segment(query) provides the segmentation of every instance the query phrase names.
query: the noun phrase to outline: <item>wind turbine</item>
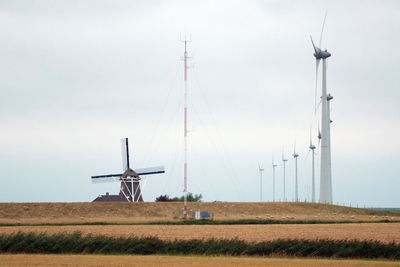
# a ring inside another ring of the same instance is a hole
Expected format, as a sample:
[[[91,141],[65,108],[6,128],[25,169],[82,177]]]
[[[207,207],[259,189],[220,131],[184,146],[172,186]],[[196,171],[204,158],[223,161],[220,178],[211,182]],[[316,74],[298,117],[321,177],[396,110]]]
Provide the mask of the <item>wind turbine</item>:
[[[258,166],[260,177],[260,202],[262,202],[262,173],[264,170],[258,162]]]
[[[274,162],[274,157],[272,160],[273,176],[273,202],[275,202],[275,169],[278,165],[277,166]]]
[[[288,160],[289,159],[285,159],[284,155],[284,151],[282,151],[282,155],[283,169],[283,201],[286,201],[286,180],[285,182],[286,176],[286,163]]]
[[[332,179],[331,170],[330,129],[329,106],[329,102],[332,98],[328,97],[327,93],[326,82],[326,59],[330,57],[331,55],[327,50],[323,50],[320,48],[322,39],[326,16],[325,16],[321,33],[319,47],[315,45],[311,36],[310,35],[311,40],[314,50],[314,54],[313,54],[316,59],[316,80],[317,82],[319,64],[322,59],[322,85],[321,108],[321,140],[320,183],[320,202],[332,204]]]
[[[298,200],[298,168],[297,159],[299,155],[299,154],[296,153],[296,145],[295,143],[294,148],[293,157],[295,161],[295,202],[298,202],[299,198]]]
[[[312,131],[310,131],[310,142],[309,149],[311,150],[312,156],[312,202],[315,202],[315,154],[314,149],[315,151],[316,147],[314,144],[313,146],[311,134]]]

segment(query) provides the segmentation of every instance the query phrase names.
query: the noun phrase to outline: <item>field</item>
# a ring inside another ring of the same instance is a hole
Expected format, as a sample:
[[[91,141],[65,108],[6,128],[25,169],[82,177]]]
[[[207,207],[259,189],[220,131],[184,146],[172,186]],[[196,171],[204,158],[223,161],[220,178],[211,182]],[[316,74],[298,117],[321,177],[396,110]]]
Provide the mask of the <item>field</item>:
[[[400,262],[361,260],[336,260],[314,259],[296,259],[253,257],[205,257],[183,256],[122,256],[76,255],[29,255],[24,254],[20,255],[0,255],[0,266],[10,266],[14,267],[31,266],[84,266],[88,267],[101,266],[119,267],[130,266],[153,266],[157,265],[162,266],[191,266],[196,267],[205,266],[264,266],[285,267],[289,266],[298,267],[303,267],[307,266],[312,267],[322,266],[333,267],[355,267],[372,266],[376,267],[381,266],[400,266]]]
[[[182,207],[182,203],[171,202],[157,203],[152,203],[147,203],[0,203],[0,224],[24,224],[47,223],[78,223],[97,222],[120,223],[135,223],[169,221],[179,221],[177,214]],[[214,213],[215,220],[265,219],[284,220],[311,220],[334,221],[368,221],[391,220],[400,220],[400,212],[379,211],[313,203],[240,203],[215,202],[211,203],[189,203],[190,210],[206,210]]]
[[[255,255],[314,257],[319,254],[321,257],[376,258],[398,259],[400,239],[400,212],[381,211],[311,203],[229,203],[225,202],[203,203],[189,203],[190,210],[206,210],[212,212],[216,221],[225,224],[201,225],[173,225],[182,221],[178,215],[183,203],[163,202],[159,203],[0,203],[0,236],[3,243],[2,253],[76,253],[78,255],[0,254],[0,266],[149,266],[159,264],[166,266],[314,266],[400,266],[399,262],[377,261],[302,259],[288,259],[261,257]],[[146,246],[150,254],[164,254],[144,256],[79,255],[80,253],[111,254],[142,254]],[[66,250],[56,252],[52,250],[70,239],[74,242],[70,251],[63,245]],[[213,257],[209,255],[253,255],[253,257]],[[192,239],[203,240],[214,240],[211,246],[214,250],[209,250],[207,241],[198,243]],[[181,256],[183,247],[188,248],[186,253],[207,256]],[[20,235],[16,233],[43,233],[47,236]],[[75,240],[73,233],[82,232],[82,238]],[[157,239],[153,245],[152,241],[147,241],[146,237],[153,237]],[[248,224],[235,224],[241,220],[249,220]],[[138,241],[125,240],[130,237],[139,238]],[[224,252],[225,248],[233,249],[230,253]],[[260,242],[274,242],[277,244],[265,244]],[[130,246],[120,245],[124,242],[128,242]],[[115,242],[108,238],[118,237]],[[134,249],[124,251],[118,248]],[[67,234],[63,237],[52,235]],[[139,245],[140,249],[136,248],[135,241]],[[79,247],[88,245],[80,251]],[[262,224],[250,224],[256,222]]]
[[[203,239],[238,239],[250,242],[270,241],[279,239],[338,240],[342,240],[379,241],[383,243],[393,243],[400,244],[400,223],[353,223],[349,224],[318,224],[312,225],[308,224],[264,225],[79,225],[57,226],[8,226],[0,227],[0,234],[10,234],[19,232],[30,233],[30,232],[51,234],[80,232],[83,234],[102,235],[116,237],[156,237],[162,240],[180,240]]]

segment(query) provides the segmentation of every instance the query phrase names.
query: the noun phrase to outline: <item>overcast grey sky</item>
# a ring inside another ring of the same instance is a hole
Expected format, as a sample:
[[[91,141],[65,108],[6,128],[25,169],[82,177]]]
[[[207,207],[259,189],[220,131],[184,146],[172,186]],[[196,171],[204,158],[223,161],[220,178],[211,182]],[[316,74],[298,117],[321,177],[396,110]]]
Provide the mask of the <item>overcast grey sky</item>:
[[[279,165],[277,171],[277,198],[282,198],[282,171],[280,159],[283,146],[289,159],[296,139],[299,155],[299,194],[301,199],[311,199],[311,156],[307,156],[310,126],[317,127],[318,116],[314,115],[315,64],[309,34],[318,40],[325,11],[328,13],[322,47],[333,53],[328,62],[328,90],[334,97],[332,104],[332,153],[334,202],[358,203],[369,206],[400,206],[399,152],[400,120],[400,62],[400,1],[0,1],[0,167],[0,202],[66,201],[92,201],[98,194],[118,192],[118,184],[91,184],[90,175],[113,173],[121,171],[120,138],[129,137],[133,167],[166,166],[166,174],[148,177],[143,193],[145,201],[152,201],[160,194],[180,195],[182,191],[183,117],[182,34],[191,34],[189,84],[189,191],[203,194],[205,200],[258,201],[258,161],[264,165],[264,200],[272,200],[271,161],[273,153]],[[294,198],[294,162],[290,159],[287,166],[287,196]]]

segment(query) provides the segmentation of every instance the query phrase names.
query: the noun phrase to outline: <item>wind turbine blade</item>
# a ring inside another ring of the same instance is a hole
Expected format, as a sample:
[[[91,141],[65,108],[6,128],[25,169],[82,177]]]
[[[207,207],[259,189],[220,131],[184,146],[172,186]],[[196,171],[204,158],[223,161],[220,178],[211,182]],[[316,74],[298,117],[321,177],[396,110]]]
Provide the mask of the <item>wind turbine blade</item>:
[[[314,50],[317,55],[318,53],[318,49],[315,45],[313,41],[311,34],[310,37]]]
[[[320,127],[319,124],[319,120],[318,123],[318,151],[320,149],[321,135]]]
[[[316,70],[315,87],[315,99],[314,103],[315,101],[314,110],[314,114],[316,114],[317,108],[317,103],[318,87],[318,74],[320,59],[316,59]]]
[[[319,47],[321,48],[323,34],[325,25],[325,23],[327,15],[327,11],[326,10],[322,26],[322,28],[320,36]]]

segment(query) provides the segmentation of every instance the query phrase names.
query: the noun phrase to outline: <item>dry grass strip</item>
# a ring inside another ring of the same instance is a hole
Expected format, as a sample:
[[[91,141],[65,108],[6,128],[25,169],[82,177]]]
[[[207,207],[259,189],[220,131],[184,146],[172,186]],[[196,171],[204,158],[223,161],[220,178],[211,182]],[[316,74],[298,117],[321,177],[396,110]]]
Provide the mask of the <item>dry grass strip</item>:
[[[201,267],[216,266],[248,266],[285,267],[289,266],[298,267],[317,267],[321,266],[334,267],[358,267],[371,266],[375,267],[382,266],[400,266],[399,262],[386,261],[346,260],[307,259],[264,258],[260,257],[205,257],[183,256],[116,256],[94,255],[33,255],[20,254],[16,255],[0,255],[0,267],[6,267],[39,266],[43,267],[54,266],[63,266],[67,267],[72,266],[88,267],[101,266],[117,267],[134,266],[172,266],[176,267],[183,266]]]

